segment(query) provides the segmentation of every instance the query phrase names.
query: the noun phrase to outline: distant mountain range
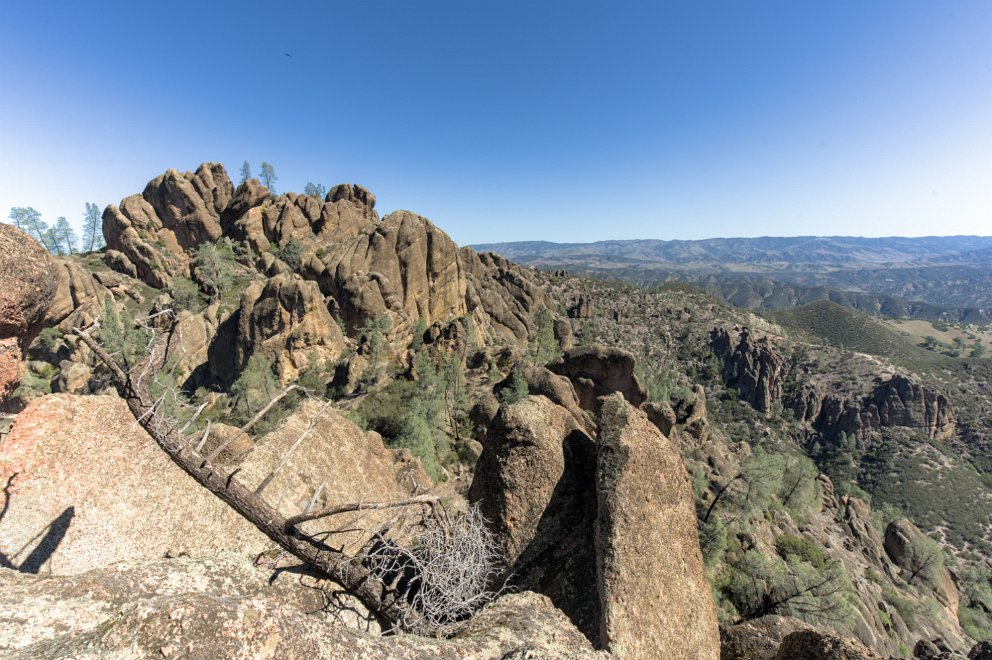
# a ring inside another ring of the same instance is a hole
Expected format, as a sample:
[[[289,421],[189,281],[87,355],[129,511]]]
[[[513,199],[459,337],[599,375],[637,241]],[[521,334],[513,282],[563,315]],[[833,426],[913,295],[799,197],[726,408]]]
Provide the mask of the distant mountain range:
[[[761,309],[780,309],[825,299],[866,313],[885,316],[982,323],[992,321],[992,236],[904,237],[866,238],[860,237],[799,237],[722,238],[688,241],[634,240],[564,243],[533,241],[474,245],[474,250],[494,252],[524,265],[635,282],[644,285],[683,280],[700,287],[737,306]]]

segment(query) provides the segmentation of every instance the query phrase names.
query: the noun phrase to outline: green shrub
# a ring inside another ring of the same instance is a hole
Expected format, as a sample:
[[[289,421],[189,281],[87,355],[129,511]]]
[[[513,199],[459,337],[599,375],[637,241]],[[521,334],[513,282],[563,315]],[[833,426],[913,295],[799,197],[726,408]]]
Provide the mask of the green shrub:
[[[184,310],[188,310],[194,313],[201,311],[205,306],[205,302],[202,294],[197,284],[188,278],[180,276],[176,276],[172,280],[167,290],[173,301],[173,308],[176,312]]]
[[[514,367],[503,383],[497,394],[497,398],[502,404],[511,405],[520,401],[527,396],[529,389],[526,380],[521,371],[518,367]]]
[[[784,559],[788,560],[790,557],[794,557],[801,561],[809,562],[813,566],[817,568],[822,568],[826,561],[826,559],[822,549],[812,542],[805,538],[787,534],[783,534],[776,539],[775,544],[778,554]]]

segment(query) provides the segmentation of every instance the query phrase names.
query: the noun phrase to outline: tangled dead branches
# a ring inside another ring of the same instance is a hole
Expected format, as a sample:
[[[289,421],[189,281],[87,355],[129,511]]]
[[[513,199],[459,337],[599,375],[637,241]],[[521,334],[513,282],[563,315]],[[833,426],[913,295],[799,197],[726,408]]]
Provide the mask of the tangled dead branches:
[[[481,607],[495,598],[500,592],[488,589],[501,572],[495,539],[487,527],[478,505],[473,505],[465,512],[452,517],[436,509],[422,519],[409,542],[403,546],[379,537],[364,554],[363,560],[373,574],[385,583],[392,585],[423,619],[422,626],[434,636],[443,636],[449,633]]]

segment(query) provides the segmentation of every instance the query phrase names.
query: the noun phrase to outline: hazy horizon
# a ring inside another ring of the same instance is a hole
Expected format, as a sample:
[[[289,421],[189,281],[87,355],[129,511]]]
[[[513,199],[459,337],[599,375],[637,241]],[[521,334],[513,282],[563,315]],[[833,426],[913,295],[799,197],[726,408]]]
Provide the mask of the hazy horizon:
[[[0,209],[5,220],[11,206],[34,206],[50,223],[63,214],[78,227],[86,202],[116,203],[168,168],[193,171],[202,161],[223,161],[233,179],[246,159],[256,175],[263,160],[275,165],[277,191],[301,191],[306,183],[361,183],[378,196],[380,212],[406,208],[428,217],[461,244],[525,241],[686,240],[725,237],[982,235],[992,223],[992,39],[992,3],[913,1],[894,6],[878,2],[796,3],[539,3],[372,2],[354,5],[238,3],[236,11],[201,3],[68,5],[20,4],[0,8],[0,83],[7,96],[0,113]]]

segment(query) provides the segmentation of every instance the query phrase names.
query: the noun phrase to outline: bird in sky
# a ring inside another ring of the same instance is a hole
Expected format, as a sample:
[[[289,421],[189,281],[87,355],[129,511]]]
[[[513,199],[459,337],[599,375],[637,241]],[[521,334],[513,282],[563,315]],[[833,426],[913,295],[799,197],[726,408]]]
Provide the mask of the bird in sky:
[[[284,51],[284,55],[288,57],[292,57],[292,55],[287,52]]]

